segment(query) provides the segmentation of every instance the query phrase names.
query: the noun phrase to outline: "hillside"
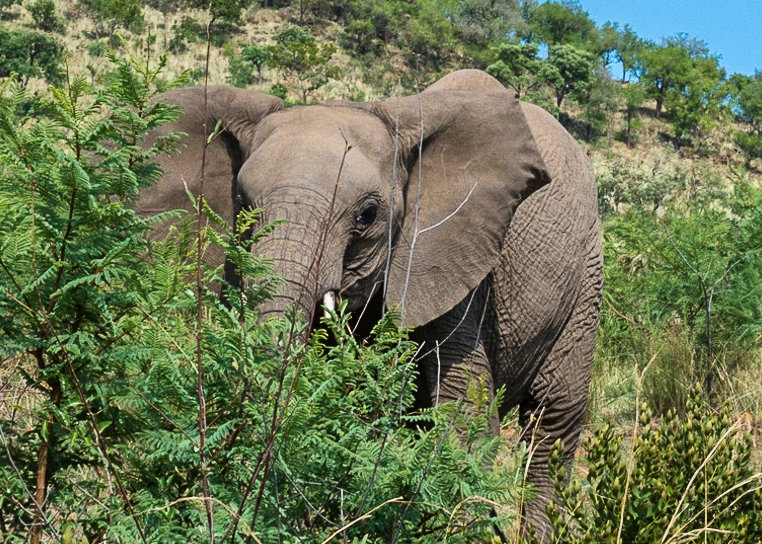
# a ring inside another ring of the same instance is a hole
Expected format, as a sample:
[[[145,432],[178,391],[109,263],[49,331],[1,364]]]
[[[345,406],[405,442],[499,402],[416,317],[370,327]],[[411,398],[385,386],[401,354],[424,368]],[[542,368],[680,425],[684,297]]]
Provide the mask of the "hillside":
[[[300,326],[286,320],[260,321],[252,304],[266,300],[278,282],[238,233],[202,234],[183,222],[167,243],[146,244],[144,232],[154,224],[137,218],[126,202],[158,174],[136,146],[147,123],[165,124],[171,113],[146,110],[141,98],[174,85],[232,85],[278,96],[291,105],[332,100],[371,101],[416,93],[454,69],[480,68],[556,117],[584,148],[595,171],[605,266],[603,301],[589,405],[575,472],[556,462],[553,471],[562,510],[549,513],[560,542],[758,542],[762,536],[762,163],[762,77],[725,73],[702,39],[680,34],[655,43],[640,39],[624,21],[596,26],[579,3],[518,0],[165,0],[0,0],[0,452],[0,540],[10,542],[281,542],[363,542],[516,541],[523,503],[532,492],[525,475],[533,445],[520,442],[519,413],[514,409],[502,421],[500,442],[486,432],[499,405],[482,386],[468,393],[477,410],[414,411],[415,345],[397,328],[394,313],[381,320],[366,343],[352,336],[342,311],[302,347]],[[216,271],[197,269],[197,258],[210,239],[241,260],[253,285],[222,304],[214,294],[195,295]],[[624,74],[610,75],[612,62],[622,61]]]

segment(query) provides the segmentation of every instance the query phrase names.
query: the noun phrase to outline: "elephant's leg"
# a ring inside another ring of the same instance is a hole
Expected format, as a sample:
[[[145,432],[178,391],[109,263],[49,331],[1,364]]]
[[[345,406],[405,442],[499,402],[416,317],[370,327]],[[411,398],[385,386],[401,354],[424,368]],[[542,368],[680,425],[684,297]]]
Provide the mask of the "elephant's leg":
[[[568,475],[578,445],[579,435],[585,418],[597,327],[597,311],[600,301],[600,282],[598,276],[590,278],[591,285],[584,287],[573,312],[530,387],[528,398],[520,403],[520,421],[525,433],[524,440],[533,447],[528,478],[538,494],[524,504],[524,512],[527,522],[535,527],[541,542],[547,541],[550,535],[545,508],[549,500],[554,497],[554,490],[548,472],[548,461],[550,452],[557,439],[561,438],[565,447],[565,462]]]
[[[476,384],[486,395],[485,401],[491,401],[494,395],[494,387],[489,354],[489,346],[494,336],[493,328],[494,318],[490,319],[488,308],[489,286],[486,280],[450,311],[433,321],[416,330],[415,337],[419,342],[424,342],[419,366],[426,395],[433,406],[450,401],[464,401],[469,407],[477,403],[467,395],[469,384]],[[496,416],[490,425],[496,433],[499,428],[499,422]]]

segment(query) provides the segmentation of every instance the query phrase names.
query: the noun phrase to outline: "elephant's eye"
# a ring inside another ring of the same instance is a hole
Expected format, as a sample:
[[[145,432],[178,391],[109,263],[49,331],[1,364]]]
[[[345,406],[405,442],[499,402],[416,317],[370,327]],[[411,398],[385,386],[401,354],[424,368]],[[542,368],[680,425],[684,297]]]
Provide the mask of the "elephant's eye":
[[[377,214],[378,209],[376,204],[370,204],[365,207],[354,216],[354,227],[360,230],[366,229],[375,221]]]

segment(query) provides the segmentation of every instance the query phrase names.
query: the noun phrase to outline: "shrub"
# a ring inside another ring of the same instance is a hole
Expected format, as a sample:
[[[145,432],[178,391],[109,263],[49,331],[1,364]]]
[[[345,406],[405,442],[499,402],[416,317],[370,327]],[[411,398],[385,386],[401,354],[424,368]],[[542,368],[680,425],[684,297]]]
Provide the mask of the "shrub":
[[[458,406],[412,413],[416,381],[415,346],[395,324],[400,316],[388,315],[375,326],[369,343],[361,343],[346,332],[348,319],[342,307],[303,343],[297,339],[309,334],[295,315],[264,322],[253,308],[273,291],[276,282],[263,260],[252,255],[240,234],[256,223],[258,211],[243,212],[233,233],[202,201],[193,203],[218,230],[198,230],[186,217],[166,241],[147,244],[146,233],[152,224],[176,213],[143,220],[130,208],[139,188],[154,182],[162,175],[150,158],[173,147],[175,135],[167,135],[149,146],[142,143],[147,131],[177,116],[176,108],[148,102],[159,76],[156,70],[119,61],[108,88],[91,96],[83,79],[74,77],[67,88],[52,88],[52,97],[33,106],[20,86],[7,82],[0,93],[0,208],[0,358],[14,373],[1,376],[23,392],[0,408],[0,520],[5,542],[75,541],[160,542],[277,540],[321,542],[338,534],[350,541],[436,542],[444,533],[454,540],[489,540],[495,523],[510,522],[511,516],[493,517],[495,505],[518,507],[512,478],[520,459],[493,468],[499,439],[489,435],[487,422],[497,413],[497,402],[477,413]],[[247,280],[245,290],[225,283],[218,269],[197,270],[197,250],[219,243]],[[205,287],[213,281],[225,285],[225,304]],[[255,240],[271,230],[266,225],[255,232]]]
[[[686,414],[682,417],[670,410],[663,418],[655,419],[646,402],[641,405],[637,428],[630,444],[606,423],[584,445],[588,473],[584,478],[570,477],[563,467],[563,449],[558,443],[551,456],[551,471],[554,476],[558,503],[549,504],[548,513],[555,532],[551,542],[570,544],[584,543],[595,544],[626,542],[634,544],[660,542],[752,543],[762,540],[762,474],[752,472],[750,461],[753,448],[751,434],[741,433],[730,417],[727,406],[715,413],[702,406],[702,390],[697,386],[689,397]]]
[[[13,30],[0,26],[0,58],[4,59],[0,67],[0,77],[8,77],[13,72],[23,77],[25,83],[31,77],[43,77],[50,82],[56,82],[61,78],[59,73],[63,52],[58,42],[53,38],[42,33],[23,30]]]
[[[64,22],[56,13],[54,0],[36,0],[26,5],[27,10],[30,12],[36,28],[42,30],[49,32],[56,32],[60,33],[64,32],[65,28]]]

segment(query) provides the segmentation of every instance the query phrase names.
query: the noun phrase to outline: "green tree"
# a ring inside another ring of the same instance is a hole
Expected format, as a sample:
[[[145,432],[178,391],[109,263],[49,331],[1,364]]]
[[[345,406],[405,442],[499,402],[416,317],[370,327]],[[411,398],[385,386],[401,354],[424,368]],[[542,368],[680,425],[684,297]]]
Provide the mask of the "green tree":
[[[413,15],[414,7],[403,0],[388,0],[384,2],[377,2],[373,0],[348,0],[344,6],[344,20],[346,26],[357,20],[369,20],[373,28],[372,35],[386,44],[396,39],[406,27],[406,20]]]
[[[32,17],[36,29],[48,32],[53,32],[62,33],[65,29],[64,21],[57,15],[54,0],[35,0],[25,5]]]
[[[613,81],[607,69],[602,64],[598,63],[594,66],[594,74],[589,84],[577,93],[577,101],[581,109],[580,119],[585,122],[585,130],[584,137],[587,142],[592,142],[608,134],[609,120],[617,109],[617,96],[619,84]]]
[[[521,14],[518,0],[455,0],[454,2],[444,3],[447,17],[451,20],[456,33],[460,38],[471,44],[481,45],[498,43],[510,36],[516,37],[526,26]]]
[[[446,15],[442,9],[438,0],[420,0],[416,3],[417,7],[407,26],[408,34],[408,43],[413,56],[411,64],[418,70],[433,64],[434,69],[440,69],[441,65],[453,50],[455,43],[455,35],[451,20]]]
[[[736,105],[738,118],[749,126],[749,131],[739,131],[734,134],[734,141],[744,154],[747,167],[752,160],[762,158],[762,73],[756,72],[754,77],[744,76],[736,73],[731,78],[734,89],[730,93]]]
[[[557,2],[551,1],[543,3],[529,11],[529,28],[531,41],[552,45],[567,44],[582,49],[595,46],[598,40],[598,31],[594,23],[589,16],[575,0],[568,0],[563,2]]]
[[[3,61],[0,65],[0,77],[7,77],[12,73],[17,73],[26,82],[31,77],[43,77],[50,82],[57,82],[60,78],[60,64],[62,60],[63,50],[56,39],[41,33],[23,30],[11,30],[6,27],[0,27],[0,57]]]
[[[617,34],[614,48],[616,60],[622,64],[622,83],[626,83],[628,74],[635,75],[641,63],[641,56],[645,44],[632,29],[628,23],[621,29],[617,29]]]
[[[374,39],[376,35],[376,30],[371,20],[367,18],[355,19],[348,23],[344,28],[344,32],[348,39],[349,46],[360,54],[365,54],[371,52],[374,47]]]
[[[181,5],[196,9],[208,11],[211,15],[213,21],[217,20],[221,20],[236,24],[240,22],[240,18],[241,12],[251,6],[254,0],[180,0]]]
[[[693,143],[698,150],[702,150],[707,136],[718,123],[722,116],[722,105],[726,98],[726,93],[724,84],[725,74],[716,57],[698,57],[692,60],[692,66],[682,87],[671,89],[667,94],[665,102],[672,115],[672,125],[678,140],[688,143]]]
[[[679,44],[670,44],[660,46],[652,45],[644,49],[642,56],[642,65],[643,69],[640,80],[647,86],[649,97],[656,99],[656,117],[660,116],[668,91],[682,88],[688,81],[693,65],[691,57],[686,48]]]
[[[491,48],[496,60],[491,64],[487,66],[486,71],[505,85],[514,89],[519,97],[524,94],[535,89],[541,85],[542,81],[538,76],[543,62],[537,57],[538,45],[529,43],[511,43],[503,42]]]
[[[262,69],[269,61],[271,57],[271,52],[269,48],[256,44],[252,44],[243,46],[239,57],[235,55],[234,49],[229,56],[229,65],[231,84],[240,87],[246,87],[253,82],[253,75],[255,71],[257,75],[257,84],[261,85],[263,81]]]
[[[337,77],[339,73],[338,67],[329,67],[328,63],[336,50],[335,46],[331,44],[324,44],[318,45],[316,39],[304,28],[294,25],[279,31],[274,37],[276,45],[270,47],[271,56],[269,61],[270,65],[283,71],[286,75],[286,80],[296,80],[302,102],[306,102],[310,94],[326,83],[329,78]]]
[[[571,94],[586,90],[591,84],[595,76],[594,68],[595,60],[593,54],[586,51],[570,45],[553,45],[549,47],[547,60],[541,66],[540,77],[554,89],[559,116],[563,100]]]
[[[616,58],[616,50],[620,34],[618,23],[607,21],[602,26],[599,31],[596,49],[602,61],[603,67],[608,67]]]
[[[112,36],[119,27],[125,28],[131,30],[139,29],[144,23],[144,19],[142,10],[143,0],[77,0],[77,6],[96,22],[96,32],[100,32],[99,28],[104,24],[107,25],[109,35]]]
[[[623,86],[620,93],[624,103],[625,115],[625,128],[623,132],[624,139],[628,146],[632,147],[636,140],[636,133],[642,123],[639,118],[639,110],[646,98],[646,92],[644,88],[640,83],[630,82]]]

